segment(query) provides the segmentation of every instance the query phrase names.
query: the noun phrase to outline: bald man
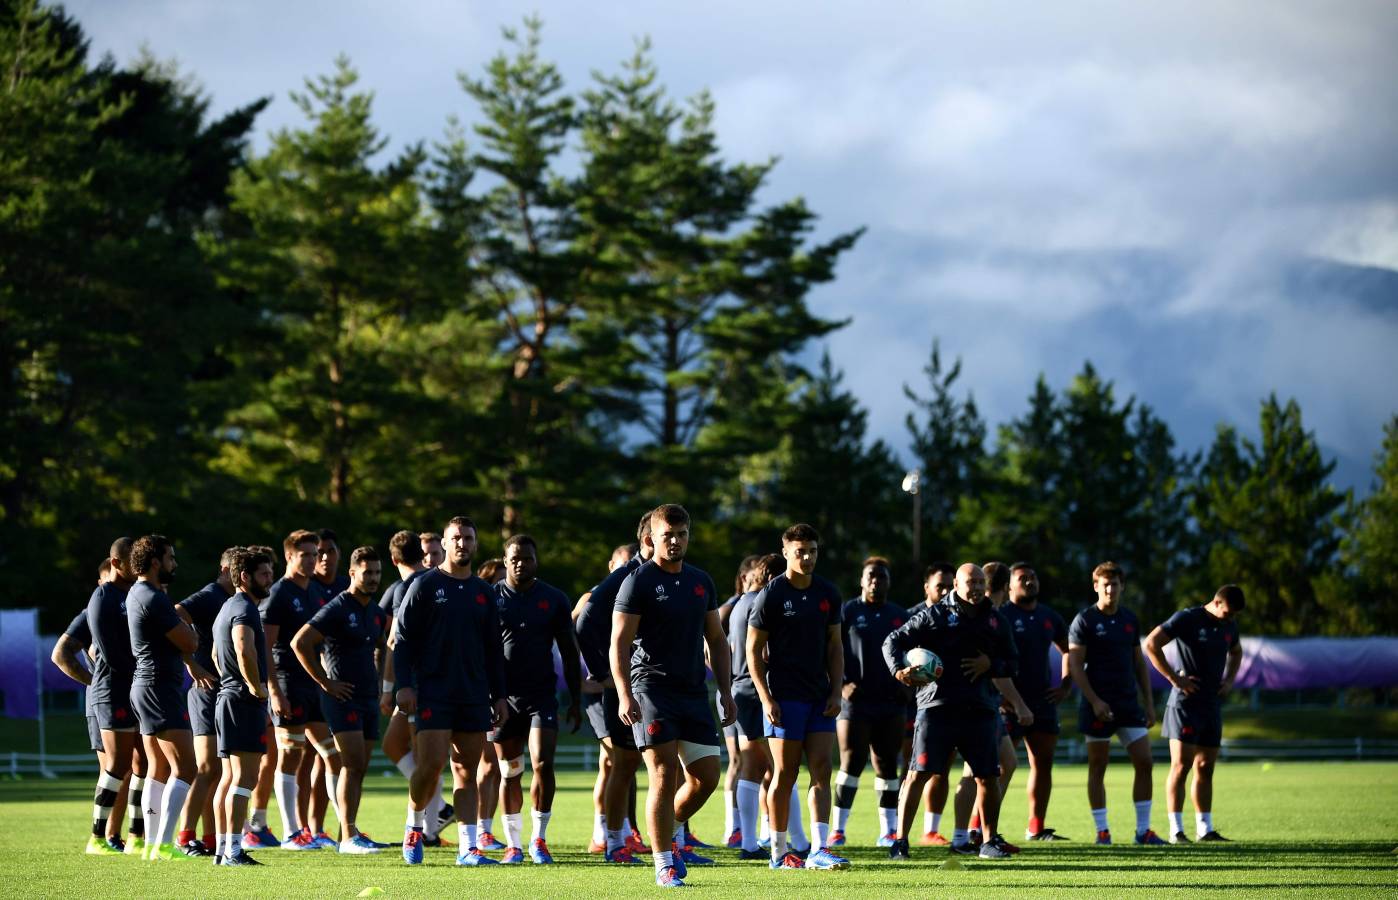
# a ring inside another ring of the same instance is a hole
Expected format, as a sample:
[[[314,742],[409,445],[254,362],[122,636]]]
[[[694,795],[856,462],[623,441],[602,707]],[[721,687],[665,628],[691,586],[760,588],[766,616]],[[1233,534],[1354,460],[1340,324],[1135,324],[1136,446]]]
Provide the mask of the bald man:
[[[1006,859],[1010,855],[997,831],[1000,797],[997,748],[998,742],[996,688],[1012,699],[1019,697],[1010,680],[1017,672],[1017,650],[1006,623],[986,598],[986,576],[981,567],[968,563],[957,569],[954,589],[939,602],[923,607],[884,640],[883,657],[895,679],[918,690],[913,756],[899,798],[899,832],[889,855],[894,860],[910,859],[908,837],[925,784],[933,773],[946,775],[953,753],[959,752],[973,771],[986,839],[977,854],[986,859]],[[931,682],[907,662],[907,652],[915,647],[930,650],[942,660],[943,671],[939,679]],[[1032,715],[1021,699],[1015,710],[1021,724],[1032,722]],[[953,852],[976,852],[963,845]]]

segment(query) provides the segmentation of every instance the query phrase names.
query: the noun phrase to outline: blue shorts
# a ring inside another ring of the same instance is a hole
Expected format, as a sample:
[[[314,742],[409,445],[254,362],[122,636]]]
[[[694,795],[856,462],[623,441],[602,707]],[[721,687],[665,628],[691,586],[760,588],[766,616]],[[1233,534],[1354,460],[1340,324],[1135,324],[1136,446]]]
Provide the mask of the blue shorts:
[[[100,752],[104,750],[104,745],[101,734],[101,730],[98,724],[97,719],[94,715],[88,715],[86,719],[88,730],[90,748],[94,751]]]
[[[1217,748],[1221,746],[1222,728],[1221,707],[1217,704],[1198,706],[1179,706],[1167,704],[1162,721],[1162,737],[1205,748]]]
[[[357,732],[362,733],[367,740],[376,740],[379,736],[379,711],[377,699],[357,699],[352,697],[345,701],[336,700],[322,693],[320,701],[321,710],[332,734]]]
[[[290,716],[278,716],[273,712],[273,724],[279,727],[295,727],[317,722],[325,722],[320,700],[323,693],[315,683],[298,679],[284,679],[278,675],[278,683],[290,707]]]
[[[1113,720],[1098,720],[1090,705],[1084,700],[1079,707],[1079,730],[1084,737],[1103,739],[1109,738],[1116,733],[1118,728],[1146,727],[1145,713],[1137,702],[1110,704],[1113,715]]]
[[[766,735],[764,725],[766,719],[765,712],[755,690],[734,690],[733,695],[737,715],[735,726],[739,737],[750,742],[765,739]]]
[[[655,746],[677,740],[691,743],[721,746],[712,706],[707,690],[698,695],[680,694],[662,690],[649,689],[634,692],[634,698],[641,711],[641,720],[631,727],[638,748]]]
[[[489,732],[492,726],[492,708],[486,704],[468,704],[430,698],[419,699],[416,713],[409,719],[418,731],[447,730],[454,732]]]
[[[636,749],[632,728],[621,722],[619,718],[619,698],[616,690],[608,688],[600,695],[584,695],[598,698],[593,701],[585,701],[585,708],[589,722],[598,740],[609,739],[614,747],[632,750]]]
[[[558,708],[557,695],[550,695],[537,697],[511,696],[507,698],[507,703],[509,714],[503,726],[492,730],[488,739],[495,742],[526,737],[531,729],[539,729],[558,730]]]
[[[131,692],[132,705],[139,721],[140,731],[143,735],[157,734],[172,730],[191,730],[190,718],[185,695],[181,685],[168,682],[133,684]]]
[[[99,730],[119,731],[134,730],[139,724],[130,700],[131,690],[129,685],[118,693],[114,688],[113,694],[121,698],[116,702],[92,702],[91,715],[96,718]]]
[[[909,768],[914,771],[946,775],[953,752],[959,752],[976,778],[993,778],[999,775],[999,751],[998,714],[991,710],[960,709],[940,706],[918,710],[913,742],[913,757]]]
[[[267,726],[269,718],[266,702],[220,694],[216,697],[214,713],[218,756],[224,758],[240,753],[267,753]]]
[[[1014,712],[1002,710],[1001,715],[1004,732],[1016,743],[1029,734],[1040,733],[1057,735],[1061,732],[1057,707],[1048,704],[1030,707],[1035,719],[1029,726],[1020,726]]]
[[[781,716],[781,726],[775,726],[764,717],[764,735],[769,738],[800,741],[805,739],[808,734],[831,733],[836,732],[836,717],[824,715],[825,700],[812,702],[808,701],[777,701]]]
[[[215,734],[215,702],[217,691],[212,690],[208,691],[202,690],[196,685],[191,685],[187,692],[186,697],[187,704],[190,715],[190,722],[195,736],[210,736]]]

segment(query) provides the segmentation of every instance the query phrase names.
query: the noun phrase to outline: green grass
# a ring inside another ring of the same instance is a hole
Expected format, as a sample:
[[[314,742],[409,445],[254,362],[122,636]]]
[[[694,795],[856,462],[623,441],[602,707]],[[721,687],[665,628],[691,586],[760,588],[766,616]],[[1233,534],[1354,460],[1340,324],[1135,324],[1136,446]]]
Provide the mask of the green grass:
[[[1021,856],[1006,862],[965,861],[959,870],[944,869],[945,851],[915,848],[913,863],[892,864],[872,845],[874,812],[868,773],[850,826],[852,870],[836,873],[770,872],[760,863],[737,863],[730,852],[718,851],[718,867],[692,870],[689,882],[703,897],[810,896],[823,890],[844,897],[888,897],[935,893],[962,896],[1072,896],[1076,897],[1261,896],[1284,891],[1303,895],[1373,897],[1398,890],[1398,763],[1236,763],[1221,765],[1217,773],[1216,824],[1236,843],[1157,848],[1091,846],[1083,767],[1065,766],[1058,770],[1049,823],[1074,839],[1071,843],[1026,846]],[[582,772],[563,773],[549,838],[558,866],[458,871],[448,850],[428,850],[427,865],[410,869],[391,851],[376,857],[342,857],[323,851],[299,855],[264,850],[265,867],[253,870],[215,869],[203,862],[148,864],[133,858],[86,857],[81,852],[90,816],[92,783],[86,780],[0,782],[0,880],[8,896],[203,897],[354,897],[367,886],[380,887],[388,897],[441,896],[453,891],[488,897],[615,897],[652,895],[654,890],[650,868],[614,869],[583,853],[591,822],[590,777]],[[403,779],[372,775],[359,821],[362,827],[385,841],[401,835],[405,796]],[[1113,833],[1129,841],[1133,823],[1127,766],[1113,765],[1108,782]],[[1005,832],[1012,840],[1021,835],[1026,807],[1019,778],[1005,806]],[[696,830],[707,839],[718,839],[723,813],[715,798],[696,819]],[[1163,769],[1158,767],[1155,827],[1164,831]]]

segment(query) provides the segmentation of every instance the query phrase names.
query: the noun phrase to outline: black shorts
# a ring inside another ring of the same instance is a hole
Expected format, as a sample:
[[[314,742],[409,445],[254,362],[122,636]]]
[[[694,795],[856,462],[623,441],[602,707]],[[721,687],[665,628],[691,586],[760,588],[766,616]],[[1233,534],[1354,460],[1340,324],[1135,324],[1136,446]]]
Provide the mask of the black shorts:
[[[646,689],[636,692],[634,696],[641,713],[641,720],[631,727],[638,747],[655,746],[677,740],[714,746],[721,745],[708,692],[692,695],[680,694],[662,689]]]
[[[1221,746],[1222,728],[1222,718],[1221,707],[1216,704],[1197,706],[1176,706],[1167,704],[1164,713],[1162,725],[1162,737],[1206,748],[1217,748]]]
[[[1014,712],[1002,710],[1001,715],[1004,731],[1016,743],[1031,733],[1059,734],[1061,729],[1057,707],[1049,704],[1031,707],[1034,719],[1030,726],[1020,726]]]
[[[838,720],[849,720],[854,718],[875,720],[891,717],[898,717],[902,722],[907,715],[907,708],[905,703],[901,701],[871,701],[856,698],[852,700],[842,698],[840,711],[838,715]]]
[[[323,692],[320,699],[321,710],[332,734],[354,732],[362,733],[367,740],[376,740],[379,736],[379,705],[377,699],[356,699],[352,697],[346,701],[335,700]]]
[[[326,721],[321,706],[322,691],[313,682],[278,678],[278,683],[291,709],[288,716],[277,716],[274,712],[272,718],[273,724],[279,727],[293,727]]]
[[[733,695],[737,716],[735,723],[739,737],[750,742],[754,741],[765,740],[764,726],[765,722],[765,712],[756,692],[735,691]]]
[[[113,692],[120,700],[116,702],[93,702],[91,706],[91,715],[96,718],[99,729],[113,731],[135,730],[139,723],[130,699],[131,690],[128,686],[119,693]]]
[[[588,721],[598,740],[609,739],[615,747],[635,751],[636,745],[632,729],[621,722],[619,716],[619,696],[615,690],[609,688],[604,690],[595,704],[587,706]]]
[[[215,704],[217,691],[206,691],[201,689],[196,685],[191,685],[187,692],[186,699],[187,705],[190,715],[190,722],[195,736],[210,736],[215,735]]]
[[[507,697],[508,716],[504,725],[491,731],[488,739],[496,742],[518,738],[525,738],[531,729],[539,729],[558,730],[558,704],[556,695],[533,697],[513,696]]]
[[[1146,727],[1146,720],[1144,712],[1137,701],[1133,700],[1129,703],[1109,703],[1113,714],[1113,719],[1108,721],[1098,720],[1095,715],[1090,704],[1083,700],[1079,707],[1079,730],[1084,737],[1107,739],[1114,735],[1118,728],[1127,727]]]
[[[100,752],[104,750],[104,746],[98,721],[95,715],[88,715],[86,718],[90,747],[94,751]]]
[[[132,706],[139,721],[140,732],[144,735],[157,734],[172,730],[191,730],[190,719],[185,694],[180,684],[164,683],[134,683],[131,692]]]
[[[417,731],[446,730],[454,732],[487,732],[491,730],[492,708],[487,704],[467,704],[433,698],[419,698],[417,712],[409,718]]]
[[[918,710],[913,740],[913,756],[910,768],[914,771],[946,775],[952,752],[959,752],[976,778],[991,778],[999,775],[997,719],[996,711],[959,709],[941,706]]]
[[[237,753],[265,753],[267,749],[267,726],[269,718],[266,702],[220,694],[216,697],[214,714],[218,757],[225,758]]]

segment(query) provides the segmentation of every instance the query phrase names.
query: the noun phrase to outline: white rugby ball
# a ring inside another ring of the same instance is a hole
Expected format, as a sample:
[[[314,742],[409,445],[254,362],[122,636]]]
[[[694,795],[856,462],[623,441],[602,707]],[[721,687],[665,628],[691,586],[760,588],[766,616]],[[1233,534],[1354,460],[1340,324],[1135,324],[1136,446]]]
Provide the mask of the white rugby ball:
[[[939,657],[927,648],[915,647],[906,654],[907,665],[917,668],[922,676],[932,682],[939,680],[943,673],[943,664]]]

